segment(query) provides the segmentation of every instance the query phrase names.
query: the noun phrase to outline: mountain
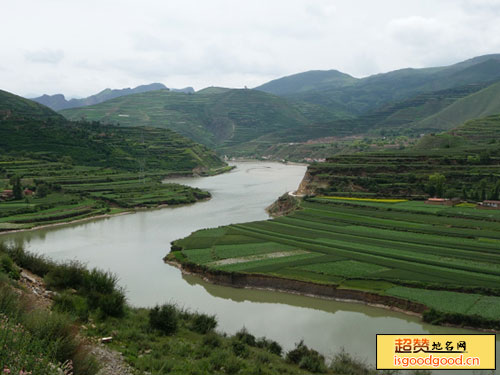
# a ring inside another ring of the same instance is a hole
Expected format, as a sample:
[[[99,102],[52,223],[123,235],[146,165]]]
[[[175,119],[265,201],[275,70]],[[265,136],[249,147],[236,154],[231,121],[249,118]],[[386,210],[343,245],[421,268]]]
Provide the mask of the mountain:
[[[194,94],[195,92],[194,88],[192,87],[187,87],[179,89],[174,88],[170,88],[170,91],[175,92],[179,92],[187,94]]]
[[[126,126],[144,125],[171,129],[196,141],[211,147],[231,147],[257,139],[262,136],[279,131],[287,132],[291,129],[303,127],[321,119],[333,119],[342,117],[346,114],[331,111],[313,104],[290,102],[280,97],[255,90],[243,89],[229,89],[210,87],[190,95],[162,90],[120,97],[97,105],[82,108],[60,111],[66,118],[74,120],[83,119],[94,120]]]
[[[477,92],[460,99],[454,102],[440,111],[426,118],[415,123],[410,127],[413,129],[419,129],[423,131],[435,131],[451,129],[469,120],[480,118],[496,114],[500,114],[500,81]]]
[[[324,87],[344,87],[355,83],[358,79],[355,78],[347,74],[334,70],[323,71],[319,70],[307,71],[309,72],[300,73],[285,77],[273,80],[258,87],[255,89],[277,95],[287,95],[291,93],[296,93],[303,92]]]
[[[142,85],[135,88],[113,89],[108,88],[94,95],[80,99],[74,99],[66,100],[63,94],[45,95],[31,99],[32,100],[48,107],[56,111],[64,109],[81,107],[101,103],[107,100],[123,96],[157,90],[169,90],[166,86],[160,83],[154,83],[147,85]],[[184,88],[176,91],[179,91],[189,93],[190,89],[194,91],[192,88]]]
[[[225,164],[210,150],[168,129],[151,128],[145,127],[125,128],[97,123],[79,122],[68,121],[62,116],[40,104],[0,90],[0,149],[2,153],[30,155],[33,159],[58,160],[64,157],[70,157],[76,164],[107,167],[113,167],[117,169],[138,170],[142,168],[173,172],[177,171],[204,170],[223,167]]]
[[[333,71],[323,71],[309,72],[281,78],[256,88],[266,92],[277,93],[284,97],[313,103],[332,108],[342,105],[349,112],[355,114],[364,114],[393,101],[400,101],[422,93],[443,90],[459,86],[488,82],[500,79],[500,54],[482,56],[449,66],[419,69],[408,68],[375,75],[360,79],[356,79],[338,71],[333,76],[338,78],[329,82],[327,78]],[[324,77],[319,79],[315,77]]]

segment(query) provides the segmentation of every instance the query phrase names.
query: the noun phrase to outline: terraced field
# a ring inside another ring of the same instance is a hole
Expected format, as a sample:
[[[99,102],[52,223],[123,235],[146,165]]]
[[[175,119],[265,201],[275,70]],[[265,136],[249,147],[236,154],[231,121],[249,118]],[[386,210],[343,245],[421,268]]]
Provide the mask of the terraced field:
[[[137,207],[154,207],[167,204],[169,205],[193,203],[199,200],[209,198],[210,194],[201,190],[177,184],[164,184],[160,182],[167,172],[163,171],[135,173],[107,168],[76,166],[64,163],[29,159],[14,159],[4,158],[0,163],[3,173],[0,177],[0,191],[10,187],[8,176],[22,176],[22,184],[37,192],[43,184],[48,192],[42,196],[38,194],[26,196],[21,200],[0,200],[0,231],[31,228],[37,226],[72,221],[109,213],[118,213]]]
[[[254,274],[268,274],[281,277],[331,285],[338,288],[360,289],[416,301],[442,312],[450,312],[449,306],[456,306],[458,301],[464,305],[464,309],[456,313],[476,314],[486,319],[499,319],[493,313],[500,310],[500,215],[494,210],[482,210],[471,207],[430,207],[422,202],[359,200],[325,197],[302,201],[301,209],[288,216],[271,220],[234,225],[196,232],[184,239],[176,241],[172,248],[178,260],[201,264],[209,269]],[[477,307],[486,303],[490,306],[487,310]],[[450,299],[456,302],[450,305]]]

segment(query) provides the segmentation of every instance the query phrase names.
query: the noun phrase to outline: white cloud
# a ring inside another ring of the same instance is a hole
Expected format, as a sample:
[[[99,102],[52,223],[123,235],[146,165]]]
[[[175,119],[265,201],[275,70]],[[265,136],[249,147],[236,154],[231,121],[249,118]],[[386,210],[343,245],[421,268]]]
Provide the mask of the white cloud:
[[[121,88],[157,81],[172,87],[193,86],[197,89],[211,85],[251,87],[280,76],[312,69],[338,69],[356,77],[410,66],[418,67],[448,64],[482,54],[500,52],[500,0],[422,0],[411,2],[396,0],[263,0],[245,1],[223,0],[141,0],[87,0],[83,2],[56,0],[18,0],[2,3],[0,78],[1,88],[18,94],[33,93],[63,93],[69,96],[87,96],[106,87]]]
[[[60,62],[64,57],[64,53],[62,50],[43,49],[39,50],[31,51],[25,53],[25,57],[28,61],[36,63],[43,63],[56,64]]]

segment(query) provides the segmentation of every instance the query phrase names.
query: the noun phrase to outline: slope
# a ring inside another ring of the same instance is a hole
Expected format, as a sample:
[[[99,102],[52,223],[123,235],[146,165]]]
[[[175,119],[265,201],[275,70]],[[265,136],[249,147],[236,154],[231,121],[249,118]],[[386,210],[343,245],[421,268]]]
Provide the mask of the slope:
[[[316,105],[305,103],[291,103],[277,96],[255,90],[208,88],[191,95],[169,92],[165,90],[155,91],[123,97],[85,108],[64,110],[60,113],[70,119],[80,119],[95,120],[127,126],[145,125],[172,129],[196,141],[212,147],[231,146],[247,142],[269,133],[303,127],[319,119],[337,118],[345,115],[329,111]]]
[[[298,75],[286,77],[279,80],[279,92],[276,86],[276,80],[257,88],[268,92],[274,91],[285,97],[314,103],[329,107],[343,105],[352,113],[365,113],[392,101],[400,101],[422,93],[448,89],[454,87],[477,83],[488,82],[500,78],[500,54],[482,56],[449,66],[419,69],[403,69],[355,80],[349,80],[349,84],[339,85],[338,81],[328,82],[311,80],[309,88],[305,82],[300,85],[296,84]],[[306,73],[301,77],[307,77]]]
[[[500,184],[500,115],[470,121],[446,133],[425,136],[414,147],[403,150],[380,152],[368,152],[349,155],[338,155],[328,158],[326,162],[310,165],[303,186],[304,192],[315,192],[334,195],[342,194],[391,196],[418,197],[436,194],[435,187],[429,177],[436,173],[444,176],[443,186],[440,187],[441,195],[452,197],[472,198],[476,200],[489,198],[498,199]]]
[[[323,87],[342,87],[353,84],[357,79],[349,75],[336,70],[320,71],[322,70],[314,70],[312,71],[304,72],[273,80],[260,86],[255,89],[277,95],[286,95],[292,93],[302,92]]]
[[[146,168],[150,170],[178,171],[207,170],[213,168],[219,168],[225,165],[215,154],[204,146],[198,144],[167,129],[141,127],[137,128],[122,128],[114,126],[106,126],[99,123],[71,122],[48,108],[36,103],[0,90],[0,148],[3,152],[15,155],[24,154],[47,160],[58,160],[69,157],[77,164],[112,167],[119,169],[137,170]]]
[[[412,125],[412,128],[418,129],[425,131],[447,130],[457,126],[469,120],[488,116],[500,113],[500,81],[477,92],[460,99],[435,114]]]

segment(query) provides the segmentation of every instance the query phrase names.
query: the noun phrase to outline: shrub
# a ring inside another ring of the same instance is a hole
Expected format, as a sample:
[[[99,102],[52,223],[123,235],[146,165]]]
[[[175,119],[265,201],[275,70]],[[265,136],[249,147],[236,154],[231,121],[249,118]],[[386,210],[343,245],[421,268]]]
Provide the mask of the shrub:
[[[0,252],[0,271],[4,271],[10,278],[17,280],[20,278],[20,273],[18,268],[14,263],[12,259],[6,254],[1,254]]]
[[[50,261],[46,257],[28,252],[21,248],[9,248],[5,247],[0,249],[0,251],[6,252],[13,260],[18,266],[26,269],[42,277],[44,277],[48,272],[52,270],[54,266],[54,262]]]
[[[67,292],[58,294],[54,298],[53,308],[57,311],[69,313],[77,317],[82,321],[87,321],[89,316],[89,308],[86,299],[80,296],[71,294]]]
[[[212,332],[204,336],[202,342],[203,345],[210,348],[215,348],[220,347],[222,342],[221,341],[220,337],[216,334]]]
[[[18,297],[12,290],[9,286],[5,285],[0,285],[0,313],[4,314],[8,316],[18,316],[21,312],[21,305]]]
[[[280,356],[282,355],[282,347],[276,341],[265,339],[267,338],[261,337],[263,338],[259,338],[256,342],[256,346],[267,350],[271,353]]]
[[[257,346],[255,336],[249,333],[245,327],[242,328],[242,329],[235,334],[236,339],[250,346]]]
[[[318,354],[319,353],[315,353],[313,354],[311,353],[303,357],[299,363],[299,367],[308,371],[310,371],[314,373],[325,373],[327,370],[325,363],[324,357]]]
[[[224,366],[224,372],[229,375],[237,374],[241,369],[242,365],[241,361],[236,358],[232,357],[228,357],[230,358],[227,358],[225,363]]]
[[[55,343],[54,353],[57,360],[61,363],[68,359],[71,359],[78,349],[79,343],[76,339],[76,329],[68,317],[59,313],[36,310],[25,316],[22,322],[25,327],[37,338],[49,342]]]
[[[335,355],[330,365],[330,369],[335,373],[343,374],[348,375],[375,375],[377,371],[369,367],[363,362],[354,358],[348,353],[343,349]]]
[[[190,328],[192,330],[196,332],[201,334],[205,334],[209,332],[214,330],[217,325],[217,321],[215,316],[213,314],[212,316],[205,314],[196,313],[192,318],[192,322]]]
[[[87,299],[87,304],[90,310],[98,310],[102,316],[122,317],[124,313],[126,298],[123,290],[117,287],[117,277],[108,271],[103,271],[96,269],[88,271],[82,263],[75,261],[67,263],[54,265],[52,269],[46,274],[45,279],[47,286],[59,289],[64,289],[71,288],[77,290],[77,292]]]
[[[96,292],[106,294],[110,294],[116,290],[118,280],[117,276],[108,271],[104,271],[93,268],[91,271],[84,272],[83,277],[83,287],[86,292]]]
[[[232,344],[232,349],[234,354],[239,357],[243,358],[247,358],[249,354],[249,351],[247,345],[240,341],[233,341]]]
[[[48,287],[51,287],[59,289],[63,289],[72,288],[77,290],[83,286],[85,275],[88,272],[85,267],[81,262],[76,261],[72,261],[64,264],[59,264],[51,269],[45,276],[45,281]]]
[[[324,357],[316,351],[307,347],[302,340],[298,343],[297,343],[295,348],[287,353],[286,360],[291,363],[296,364],[300,367],[308,371],[315,372],[326,372],[326,368],[325,361]]]
[[[157,330],[161,331],[164,335],[172,335],[177,331],[178,327],[178,311],[176,306],[172,304],[165,304],[161,306],[156,306],[150,310],[149,315],[149,324],[151,328]]]

